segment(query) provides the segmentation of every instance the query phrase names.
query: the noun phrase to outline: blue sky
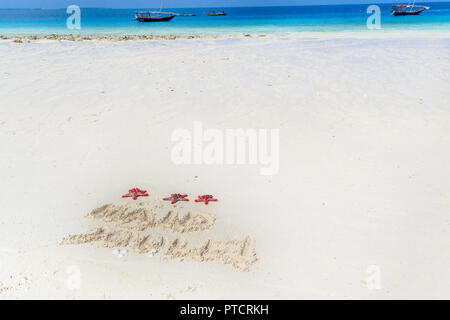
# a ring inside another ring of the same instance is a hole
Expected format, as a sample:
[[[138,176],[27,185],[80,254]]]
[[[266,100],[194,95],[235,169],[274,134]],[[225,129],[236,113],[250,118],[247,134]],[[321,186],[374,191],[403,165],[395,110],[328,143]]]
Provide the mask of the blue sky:
[[[188,0],[164,0],[166,7],[212,7],[247,6],[294,5],[334,4],[358,4],[365,3],[369,4],[378,3],[407,3],[409,0]],[[159,7],[160,0],[0,0],[0,8],[63,8],[69,5],[76,4],[82,7],[96,7],[119,8]],[[418,3],[436,2],[449,1],[449,0],[422,1],[418,0]]]

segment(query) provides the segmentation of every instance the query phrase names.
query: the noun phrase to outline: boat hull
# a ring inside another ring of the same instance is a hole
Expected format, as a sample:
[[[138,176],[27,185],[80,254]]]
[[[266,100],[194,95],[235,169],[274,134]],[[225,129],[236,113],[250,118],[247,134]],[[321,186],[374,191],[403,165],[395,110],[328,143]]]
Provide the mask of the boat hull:
[[[170,16],[164,17],[136,17],[136,20],[140,22],[166,22],[171,20],[176,16],[174,15]]]
[[[401,16],[414,15],[418,15],[423,11],[426,9],[419,9],[421,10],[409,11],[402,11],[404,12],[398,11],[399,12],[394,11],[393,10],[392,15],[397,16]]]

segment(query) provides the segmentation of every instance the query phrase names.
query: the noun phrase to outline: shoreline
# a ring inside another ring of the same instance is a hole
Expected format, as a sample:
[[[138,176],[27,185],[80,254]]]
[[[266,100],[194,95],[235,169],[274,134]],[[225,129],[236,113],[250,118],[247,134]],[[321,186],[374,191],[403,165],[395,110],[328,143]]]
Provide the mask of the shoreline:
[[[39,40],[74,41],[136,41],[159,40],[187,40],[200,39],[213,40],[217,39],[221,40],[228,39],[251,38],[280,38],[284,37],[305,38],[313,37],[322,39],[335,38],[393,38],[405,36],[417,38],[423,37],[446,38],[450,37],[450,30],[423,30],[419,31],[411,30],[366,30],[364,31],[339,31],[335,32],[321,31],[314,32],[306,31],[302,31],[279,33],[260,33],[218,34],[214,35],[204,34],[193,34],[189,35],[171,34],[126,34],[122,35],[108,34],[87,34],[83,35],[67,34],[21,35],[0,35],[0,40],[20,40],[35,41]]]

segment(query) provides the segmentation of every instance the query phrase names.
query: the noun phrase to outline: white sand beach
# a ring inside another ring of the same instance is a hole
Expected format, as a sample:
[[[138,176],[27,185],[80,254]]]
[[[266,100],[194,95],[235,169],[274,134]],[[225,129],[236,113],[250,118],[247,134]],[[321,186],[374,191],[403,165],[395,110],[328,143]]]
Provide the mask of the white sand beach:
[[[200,39],[114,41],[0,40],[0,299],[52,298],[71,299],[381,299],[450,298],[450,33],[387,34],[367,32],[363,33],[309,34]],[[205,130],[254,129],[279,129],[279,166],[274,175],[261,175],[261,164],[175,164],[170,156],[175,145],[171,135],[177,128],[192,131],[197,120]],[[200,249],[207,242],[215,248],[206,254],[198,251],[149,251],[152,246],[134,246],[117,238],[70,238],[102,227],[109,222],[133,232],[149,231],[156,237],[152,245],[165,238]],[[86,215],[105,204],[132,206],[140,204],[161,219],[142,226],[141,211],[132,218],[103,212]],[[120,197],[135,186],[147,190],[151,196],[135,200]],[[190,200],[173,205],[161,199],[175,193],[187,194]],[[219,200],[206,205],[193,202],[197,195],[211,194]],[[174,209],[182,215],[192,212],[188,220],[167,220],[167,213]],[[227,252],[226,245],[237,246]]]

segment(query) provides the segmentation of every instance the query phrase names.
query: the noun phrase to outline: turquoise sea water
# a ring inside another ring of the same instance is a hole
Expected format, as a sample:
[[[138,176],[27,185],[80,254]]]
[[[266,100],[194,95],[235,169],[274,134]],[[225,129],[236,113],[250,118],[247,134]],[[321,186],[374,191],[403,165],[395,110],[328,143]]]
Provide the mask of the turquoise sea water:
[[[0,9],[0,35],[24,35],[65,34],[69,33],[90,35],[97,34],[178,34],[182,35],[191,34],[211,34],[258,33],[336,31],[362,31],[367,30],[366,21],[370,14],[366,13],[368,5],[331,5],[325,6],[265,7],[225,8],[228,15],[221,17],[211,17],[204,14],[211,10],[219,11],[223,8],[204,8],[187,9],[165,8],[166,11],[172,11],[180,13],[195,13],[195,17],[187,17],[177,16],[171,22],[148,23],[140,23],[134,20],[135,9],[105,9],[81,8],[81,30],[69,30],[66,26],[66,20],[69,15],[65,9],[52,10],[36,9]],[[420,15],[414,16],[395,17],[390,15],[391,5],[387,4],[379,4],[381,11],[381,26],[383,30],[450,30],[450,2],[427,3],[416,3],[432,7]]]

